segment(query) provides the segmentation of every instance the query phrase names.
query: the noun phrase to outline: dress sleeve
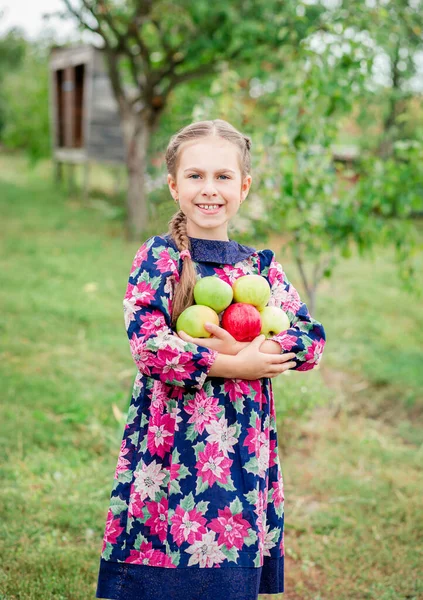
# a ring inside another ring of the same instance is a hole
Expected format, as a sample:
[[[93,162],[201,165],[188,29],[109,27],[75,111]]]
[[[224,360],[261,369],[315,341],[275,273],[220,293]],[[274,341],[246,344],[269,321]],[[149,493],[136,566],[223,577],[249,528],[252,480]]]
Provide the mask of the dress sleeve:
[[[273,251],[265,249],[262,254],[265,266],[261,270],[262,275],[267,276],[271,289],[271,297],[268,303],[269,306],[277,306],[286,312],[290,320],[290,329],[268,338],[279,343],[281,347],[281,352],[294,352],[296,365],[292,370],[303,371],[310,370],[319,364],[326,341],[326,335],[322,324],[316,320],[312,318],[305,303],[301,300],[297,291],[287,278],[281,265],[275,258]]]
[[[133,261],[125,296],[123,301],[125,324],[132,356],[141,374],[151,377],[166,384],[186,388],[201,389],[212,365],[218,354],[217,351],[182,340],[171,327],[172,298],[175,284],[179,281],[178,263],[180,254],[168,245],[166,241],[158,235],[148,239],[138,250]]]

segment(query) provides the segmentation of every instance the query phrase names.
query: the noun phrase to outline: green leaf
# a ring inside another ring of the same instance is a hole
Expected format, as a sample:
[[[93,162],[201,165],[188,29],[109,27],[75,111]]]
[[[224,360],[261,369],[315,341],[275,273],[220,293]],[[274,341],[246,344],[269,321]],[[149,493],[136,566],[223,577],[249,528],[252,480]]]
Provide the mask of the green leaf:
[[[148,541],[146,537],[145,537],[140,533],[138,533],[134,542],[134,548],[137,550],[139,550],[141,546],[141,544],[149,542]]]
[[[197,461],[198,460],[199,454],[199,453],[204,451],[205,447],[205,443],[203,442],[199,442],[193,446],[193,447]]]
[[[255,474],[258,474],[259,469],[258,465],[258,461],[256,457],[252,457],[245,465],[244,467],[247,472]]]
[[[110,500],[110,508],[114,516],[115,515],[119,515],[122,511],[126,511],[128,507],[127,503],[118,496],[112,496]]]
[[[229,561],[234,562],[236,563],[239,557],[239,553],[236,547],[233,546],[232,548],[228,549],[226,545],[222,545],[220,548],[222,552],[226,557]]]
[[[196,424],[192,423],[187,428],[185,436],[187,440],[192,441],[194,441],[198,436],[198,431],[195,430],[195,425]]]
[[[256,421],[259,417],[258,413],[254,410],[252,410],[251,413],[249,421],[250,428],[251,427],[255,429],[256,425]]]
[[[231,477],[228,477],[228,481],[225,483],[223,483],[217,480],[216,483],[218,486],[228,491],[236,491],[236,489],[233,483],[233,481]]]
[[[186,496],[180,501],[180,505],[184,510],[189,512],[190,511],[194,508],[195,504],[193,494],[191,491],[187,496]]]
[[[250,546],[256,543],[257,539],[257,533],[251,528],[249,528],[248,531],[248,537],[244,538],[244,544],[248,546]]]
[[[230,503],[229,507],[232,514],[235,515],[241,513],[242,513],[243,507],[242,503],[238,497],[237,497]]]
[[[197,481],[195,494],[198,495],[203,492],[210,487],[207,481],[203,481],[201,477],[198,477]]]
[[[208,509],[208,505],[211,503],[207,501],[201,501],[196,504],[196,510],[201,513],[204,514],[205,514]]]
[[[248,502],[254,506],[257,504],[258,497],[258,493],[257,489],[249,491],[246,495],[245,493],[244,495]]]
[[[172,480],[169,485],[169,493],[170,495],[174,494],[178,494],[182,493],[181,490],[181,488],[179,482],[176,480]]]

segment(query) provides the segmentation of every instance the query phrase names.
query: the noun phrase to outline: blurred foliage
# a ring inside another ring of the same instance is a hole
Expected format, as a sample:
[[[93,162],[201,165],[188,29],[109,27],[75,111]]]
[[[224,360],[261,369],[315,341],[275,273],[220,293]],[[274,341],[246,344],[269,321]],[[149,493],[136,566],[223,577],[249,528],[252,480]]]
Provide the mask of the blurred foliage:
[[[210,8],[206,2],[175,7],[163,2],[158,6],[169,10],[156,11],[138,27],[150,51],[150,75],[156,78],[155,93],[166,101],[148,149],[147,184],[150,227],[145,232],[165,228],[175,208],[169,200],[164,152],[172,134],[193,120],[223,118],[252,138],[253,185],[247,202],[229,227],[241,242],[265,243],[271,234],[283,234],[284,243],[290,246],[313,311],[318,287],[324,277],[330,277],[340,257],[349,257],[355,246],[360,253],[369,252],[378,244],[390,245],[395,249],[401,278],[409,290],[413,289],[414,257],[421,248],[415,234],[416,218],[423,213],[421,173],[423,134],[421,91],[416,86],[422,42],[421,0],[380,2],[362,1],[314,4],[275,1],[267,5],[242,3],[243,19],[236,19],[238,3],[219,3]],[[7,121],[1,140],[9,147],[25,147],[35,158],[49,153],[48,133],[47,52],[40,46],[27,43],[20,67],[5,72],[3,91]],[[112,41],[118,42],[128,22],[129,7],[113,1],[103,2],[100,23]],[[175,68],[178,80],[166,97],[169,76],[158,77],[166,71],[166,60],[182,60]],[[136,72],[128,57],[119,63],[127,85]],[[194,35],[205,22],[216,31],[212,39]],[[16,36],[6,36],[10,46],[9,56],[17,60]],[[334,149],[340,140],[348,146],[336,161]],[[136,55],[135,29],[126,43]],[[195,78],[184,77],[201,65]],[[133,60],[146,62],[146,55],[133,56]],[[262,19],[253,19],[261,9]],[[268,40],[275,44],[269,52]]]
[[[2,83],[0,90],[0,141],[10,149],[24,149],[32,161],[49,156],[50,152],[49,110],[48,69],[48,42],[28,42],[13,32],[6,35],[0,42],[0,56],[3,48],[10,59],[3,62],[3,69],[0,73],[0,79]]]

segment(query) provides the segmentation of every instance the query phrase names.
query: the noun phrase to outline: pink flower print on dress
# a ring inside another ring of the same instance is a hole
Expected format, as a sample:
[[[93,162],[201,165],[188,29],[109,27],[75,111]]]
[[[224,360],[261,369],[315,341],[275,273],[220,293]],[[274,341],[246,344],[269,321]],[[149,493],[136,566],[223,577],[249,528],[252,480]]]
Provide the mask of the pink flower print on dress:
[[[269,467],[273,467],[276,463],[276,458],[278,455],[277,441],[275,438],[271,438],[269,444]]]
[[[159,253],[159,258],[155,262],[155,266],[160,273],[165,273],[174,271],[178,270],[176,262],[171,257],[167,248]]]
[[[283,504],[284,500],[284,493],[283,484],[284,483],[280,482],[275,481],[277,482],[272,482],[273,492],[272,500],[276,509]]]
[[[250,391],[249,386],[247,382],[241,379],[224,379],[224,391],[228,394],[231,401],[235,403],[238,398],[243,398],[247,395],[249,395]]]
[[[161,464],[154,460],[149,464],[147,465],[143,462],[139,463],[142,465],[142,470],[136,469],[134,473],[135,477],[135,489],[140,495],[141,501],[148,497],[154,500],[156,492],[158,492],[163,482],[167,475],[167,471],[163,469]]]
[[[157,355],[150,355],[149,359],[152,366],[152,373],[162,374],[167,380],[176,381],[182,381],[196,370],[196,367],[191,363],[192,357],[192,352],[180,352],[179,349],[168,346],[157,350]]]
[[[267,404],[267,399],[266,395],[263,391],[262,381],[260,380],[251,380],[248,382],[250,386],[254,393],[254,401],[258,403],[259,405],[259,409],[261,410],[263,406],[263,405]],[[251,395],[251,392],[248,393]]]
[[[147,501],[146,505],[151,516],[146,522],[146,526],[149,526],[152,533],[158,536],[161,542],[165,542],[167,531],[168,499],[163,497],[159,502]]]
[[[131,550],[130,555],[126,558],[125,563],[140,564],[154,566],[163,566],[172,567],[173,565],[169,556],[158,550],[153,548],[152,542],[142,542],[139,550]]]
[[[249,536],[248,529],[252,526],[249,522],[243,518],[241,513],[233,515],[228,506],[223,509],[218,509],[218,517],[214,519],[208,524],[208,528],[218,533],[218,545],[225,544],[228,549],[235,547],[239,550],[241,549],[244,543],[244,539]]]
[[[264,495],[263,491],[259,491],[258,496],[256,507],[254,512],[257,514],[258,538],[258,547],[260,554],[260,564],[263,565],[264,544],[266,529],[266,508]]]
[[[222,454],[219,450],[219,445],[216,443],[207,443],[205,447],[204,451],[198,453],[198,460],[195,466],[198,472],[198,476],[202,478],[203,482],[206,481],[211,486],[217,481],[223,483],[227,483],[230,478],[230,466],[232,465],[233,461]]]
[[[132,264],[131,273],[134,273],[139,267],[146,259],[148,254],[149,248],[145,245],[144,245],[140,247],[135,256]]]
[[[128,470],[128,465],[129,465],[131,461],[123,457],[126,455],[130,452],[130,448],[126,448],[126,441],[122,440],[120,451],[118,458],[118,461],[114,477],[116,479],[118,479],[120,473],[121,473]]]
[[[135,489],[134,482],[130,489],[130,495],[128,509],[128,516],[134,518],[144,518],[143,508],[145,504],[141,498],[140,493]]]
[[[157,455],[162,458],[172,450],[174,434],[173,433],[173,418],[168,414],[161,414],[156,410],[151,416],[149,425],[148,426],[147,447],[151,455]]]
[[[258,471],[258,477],[265,477],[267,471],[269,467],[269,439],[266,435],[265,432],[261,432],[259,439],[259,447],[257,455]]]
[[[185,541],[191,544],[197,540],[201,540],[202,536],[206,531],[205,527],[207,520],[203,515],[194,508],[189,511],[184,510],[179,504],[171,518],[172,525],[170,531],[176,544],[180,547]]]
[[[142,280],[136,284],[132,290],[132,295],[135,297],[137,306],[147,306],[153,302],[155,298],[156,291],[149,282]]]
[[[124,527],[120,527],[120,519],[119,515],[115,517],[111,509],[109,509],[107,517],[106,526],[103,541],[102,551],[103,553],[106,547],[106,543],[116,544],[118,536],[124,531]]]
[[[215,537],[215,533],[213,531],[209,531],[203,535],[202,539],[191,545],[186,551],[192,555],[188,562],[188,566],[199,564],[199,568],[207,568],[217,566],[227,558],[220,549]]]
[[[278,341],[281,345],[281,350],[285,350],[289,352],[295,346],[297,342],[298,341],[296,337],[291,335],[287,333],[283,333],[278,334]]]
[[[313,340],[312,343],[307,350],[305,357],[306,362],[296,369],[299,371],[306,371],[311,369],[315,367],[319,363],[323,350],[325,343],[323,340]]]
[[[217,419],[216,415],[219,410],[219,403],[218,398],[208,397],[203,389],[195,394],[194,398],[189,401],[184,407],[184,409],[187,413],[193,415],[189,418],[188,423],[194,423],[194,430],[201,434],[203,433],[205,425]]]
[[[153,309],[151,312],[140,315],[139,319],[140,323],[140,332],[143,337],[149,337],[155,334],[161,329],[166,328],[166,322],[163,314],[159,310]]]
[[[232,286],[235,281],[240,277],[246,274],[242,268],[230,265],[232,266],[226,266],[222,268],[215,268],[214,270],[216,275],[221,279],[227,283]]]
[[[142,338],[137,337],[136,333],[134,333],[129,343],[134,360],[140,372],[150,377],[151,373],[149,366],[151,355],[145,348],[144,342]]]
[[[242,444],[248,448],[248,453],[256,455],[259,451],[260,443],[260,437],[261,431],[260,433],[261,422],[259,417],[256,418],[256,427],[248,427],[247,430],[248,433]]]
[[[172,481],[178,479],[180,473],[180,469],[181,465],[177,463],[172,462],[170,466],[170,477],[169,481]]]
[[[228,427],[228,423],[223,414],[219,420],[215,420],[209,423],[205,424],[205,428],[208,434],[209,434],[206,439],[207,442],[215,442],[219,445],[219,449],[223,454],[224,456],[228,456],[228,452],[234,452],[233,447],[239,440],[235,437],[236,431],[236,426],[234,425]]]

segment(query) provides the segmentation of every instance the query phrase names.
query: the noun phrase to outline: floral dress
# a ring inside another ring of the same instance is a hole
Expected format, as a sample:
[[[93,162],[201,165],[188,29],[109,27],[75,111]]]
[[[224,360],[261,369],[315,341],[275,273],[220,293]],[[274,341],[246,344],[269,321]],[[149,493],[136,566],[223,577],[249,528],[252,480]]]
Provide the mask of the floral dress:
[[[172,299],[182,266],[179,251],[168,233],[149,238],[139,249],[134,259],[124,300],[125,323],[131,351],[137,370],[112,489],[100,560],[96,597],[120,600],[256,600],[259,593],[281,593],[284,588],[284,490],[278,451],[275,407],[271,379],[247,380],[209,377],[208,373],[217,355],[215,350],[182,340],[171,327]],[[258,250],[233,241],[209,240],[190,237],[192,257],[199,277],[216,276],[231,284],[240,276],[259,273],[268,280],[272,291],[268,305],[279,306],[288,313],[291,328],[271,338],[280,344],[282,352],[295,352],[296,371],[306,371],[318,365],[325,343],[325,333],[322,325],[312,318],[270,249]]]

